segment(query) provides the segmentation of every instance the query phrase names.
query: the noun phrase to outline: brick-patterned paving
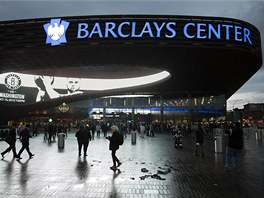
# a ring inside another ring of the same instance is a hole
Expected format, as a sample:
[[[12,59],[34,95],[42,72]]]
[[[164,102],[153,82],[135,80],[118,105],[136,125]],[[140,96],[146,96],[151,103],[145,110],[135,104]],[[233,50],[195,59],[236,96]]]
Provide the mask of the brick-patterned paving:
[[[20,162],[12,159],[12,152],[6,155],[4,159],[0,161],[0,197],[16,198],[25,197],[34,198],[55,197],[90,197],[94,198],[98,197],[133,198],[193,198],[197,197],[206,198],[241,198],[252,197],[257,198],[264,197],[264,155],[263,142],[255,140],[255,134],[251,133],[245,137],[245,144],[242,156],[242,168],[240,172],[233,170],[228,172],[224,171],[225,154],[214,154],[214,137],[210,134],[205,136],[205,146],[206,150],[204,159],[200,156],[196,157],[192,156],[195,142],[193,133],[192,137],[185,136],[183,142],[183,149],[174,148],[173,143],[173,139],[171,135],[158,134],[154,137],[149,137],[141,138],[137,135],[137,141],[136,145],[131,145],[130,134],[116,154],[123,163],[119,170],[114,172],[109,168],[112,164],[111,154],[108,148],[109,141],[102,137],[91,141],[88,149],[89,151],[87,158],[78,156],[76,139],[73,130],[65,141],[65,149],[58,149],[57,142],[50,143],[43,141],[43,134],[30,139],[30,149],[35,155],[33,159],[28,159],[28,154],[24,150]],[[160,168],[170,168],[171,172],[164,174],[159,174],[164,180],[147,177],[143,180],[139,177],[146,175],[152,175],[157,173]],[[0,148],[1,152],[8,146],[4,141],[0,141]],[[17,141],[17,150],[21,148],[21,143]],[[145,173],[140,170],[145,168],[149,171]]]

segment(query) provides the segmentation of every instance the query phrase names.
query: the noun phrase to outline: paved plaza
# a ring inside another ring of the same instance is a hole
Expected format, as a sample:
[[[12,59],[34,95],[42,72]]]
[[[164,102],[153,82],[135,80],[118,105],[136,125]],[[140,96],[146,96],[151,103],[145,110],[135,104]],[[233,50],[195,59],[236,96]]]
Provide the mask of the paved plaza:
[[[131,134],[127,135],[124,143],[117,152],[117,156],[123,163],[116,172],[109,169],[112,164],[111,153],[108,148],[110,142],[103,137],[96,138],[90,142],[87,157],[78,157],[77,142],[74,129],[65,140],[65,149],[58,149],[58,141],[50,143],[43,141],[43,133],[30,139],[30,149],[36,155],[30,160],[25,150],[20,161],[15,160],[11,151],[0,163],[0,198],[36,197],[40,198],[47,197],[92,197],[139,198],[143,197],[156,198],[191,198],[195,197],[208,198],[247,198],[251,197],[258,198],[264,197],[264,155],[263,142],[255,140],[255,133],[246,134],[244,148],[242,154],[242,169],[238,172],[234,170],[224,171],[225,154],[214,154],[214,136],[208,133],[205,137],[205,157],[198,156],[194,158],[193,153],[195,142],[194,133],[191,137],[185,136],[183,140],[183,149],[174,148],[173,137],[167,134],[158,134],[154,137],[140,138],[138,135],[136,145],[131,145]],[[1,152],[8,146],[4,141],[0,141],[0,148]],[[21,143],[17,141],[17,150],[21,149]],[[224,138],[224,146],[226,143]]]

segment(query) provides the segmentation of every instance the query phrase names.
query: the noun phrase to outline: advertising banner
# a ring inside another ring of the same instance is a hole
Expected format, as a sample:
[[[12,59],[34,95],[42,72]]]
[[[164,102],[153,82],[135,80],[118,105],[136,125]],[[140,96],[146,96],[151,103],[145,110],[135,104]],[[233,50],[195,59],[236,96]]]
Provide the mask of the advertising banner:
[[[122,89],[143,86],[152,85],[162,80],[169,78],[170,74],[166,70],[158,73],[150,75],[138,77],[131,78],[113,79],[100,79],[90,78],[62,77],[48,76],[36,75],[17,73],[6,73],[0,74],[0,102],[28,103],[33,103],[66,96],[80,95],[84,94],[89,91],[100,91]]]

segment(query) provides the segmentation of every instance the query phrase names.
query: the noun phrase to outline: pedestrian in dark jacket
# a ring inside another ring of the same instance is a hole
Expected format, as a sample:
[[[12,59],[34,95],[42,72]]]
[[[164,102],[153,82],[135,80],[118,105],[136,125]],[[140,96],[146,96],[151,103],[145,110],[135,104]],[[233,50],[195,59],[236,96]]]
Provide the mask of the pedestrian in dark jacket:
[[[87,156],[87,151],[89,143],[90,140],[91,142],[91,136],[89,124],[88,126],[87,124],[84,130],[84,157]]]
[[[119,148],[119,136],[118,127],[115,125],[114,124],[111,128],[112,134],[112,136],[105,137],[110,141],[109,146],[109,150],[113,151],[112,152],[111,156],[112,154],[113,166],[109,168],[116,171],[118,166],[119,167],[122,163],[116,156],[116,152]]]
[[[77,137],[78,147],[79,156],[81,156],[81,153],[82,147],[84,144],[84,126],[82,125],[80,125],[79,130],[76,132],[75,137]]]
[[[243,147],[243,131],[239,122],[235,122],[233,128],[228,129],[225,131],[228,135],[228,142],[226,150],[226,159],[225,170],[227,171],[232,168],[232,158],[235,158],[235,167],[238,171],[240,169],[240,165],[241,151]]]
[[[22,145],[22,147],[19,152],[17,156],[18,161],[19,160],[22,159],[21,156],[21,155],[24,150],[25,149],[26,149],[28,153],[30,158],[31,158],[35,155],[32,153],[31,152],[29,148],[29,138],[33,137],[30,134],[30,124],[27,124],[25,128],[20,132],[20,137],[19,137],[21,141]]]
[[[79,156],[81,156],[81,151],[83,146],[84,157],[88,156],[87,155],[87,150],[89,143],[90,140],[91,142],[91,137],[90,130],[89,126],[84,127],[82,124],[79,129],[76,133],[75,136],[77,137],[78,145]]]
[[[196,143],[194,156],[197,156],[198,154],[198,149],[200,146],[201,152],[202,157],[204,157],[204,144],[203,146],[204,140],[204,131],[201,125],[199,123],[198,128],[196,131]]]
[[[6,150],[1,153],[2,157],[3,159],[4,157],[4,156],[6,153],[11,151],[12,149],[13,154],[13,158],[16,158],[17,155],[16,150],[16,128],[17,124],[13,124],[13,126],[9,131],[7,137],[6,136],[5,140],[9,145],[9,146]]]
[[[95,131],[96,129],[94,124],[92,124],[91,126],[92,136],[93,141],[94,139]]]

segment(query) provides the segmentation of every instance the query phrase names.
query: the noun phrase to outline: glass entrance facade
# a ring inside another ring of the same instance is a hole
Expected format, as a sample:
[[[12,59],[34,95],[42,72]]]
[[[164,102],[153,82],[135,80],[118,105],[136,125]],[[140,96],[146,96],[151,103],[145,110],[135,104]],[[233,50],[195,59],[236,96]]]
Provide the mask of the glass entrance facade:
[[[100,119],[104,120],[113,119],[121,119],[132,120],[142,119],[150,121],[155,120],[163,122],[167,120],[175,120],[179,122],[207,122],[219,120],[224,120],[226,115],[226,101],[224,95],[213,96],[209,96],[190,98],[186,98],[164,99],[161,96],[145,95],[133,97],[131,96],[118,96],[99,98],[89,100],[76,103],[76,104],[81,105],[87,105],[87,116],[92,119]]]

